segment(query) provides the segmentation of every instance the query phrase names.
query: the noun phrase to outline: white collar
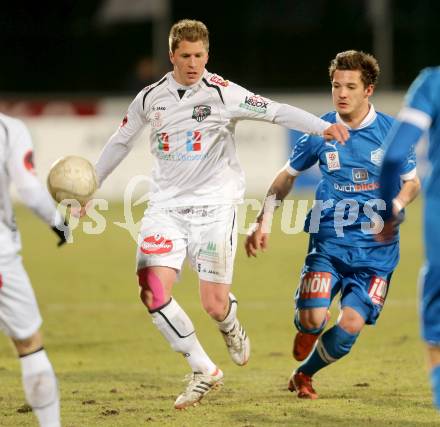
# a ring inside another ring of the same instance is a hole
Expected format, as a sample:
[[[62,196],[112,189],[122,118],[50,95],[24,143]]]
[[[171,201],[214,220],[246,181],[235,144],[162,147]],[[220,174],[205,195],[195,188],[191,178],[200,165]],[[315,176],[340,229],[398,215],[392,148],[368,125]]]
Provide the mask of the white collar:
[[[205,69],[200,79],[195,83],[194,84],[189,86],[185,86],[177,82],[174,77],[172,71],[168,73],[167,72],[167,76],[169,83],[170,88],[177,90],[191,90],[195,88],[199,85],[203,78],[206,78],[207,73],[208,73],[206,69]]]
[[[369,111],[358,127],[354,128],[352,128],[345,122],[343,120],[340,116],[339,113],[336,113],[336,120],[338,123],[342,123],[343,125],[349,129],[354,130],[358,130],[369,126],[376,120],[377,114],[376,112],[373,104],[369,104]]]

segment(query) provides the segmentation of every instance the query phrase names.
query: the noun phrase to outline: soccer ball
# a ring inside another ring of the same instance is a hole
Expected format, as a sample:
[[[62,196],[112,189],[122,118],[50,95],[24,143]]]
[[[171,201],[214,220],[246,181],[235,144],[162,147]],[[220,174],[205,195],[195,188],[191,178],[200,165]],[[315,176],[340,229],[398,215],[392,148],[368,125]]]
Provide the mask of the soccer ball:
[[[66,156],[56,161],[52,166],[49,172],[47,180],[47,186],[50,193],[54,200],[60,203],[67,199],[76,199],[82,207],[89,201],[97,189],[97,179],[93,165],[87,159],[77,156]]]

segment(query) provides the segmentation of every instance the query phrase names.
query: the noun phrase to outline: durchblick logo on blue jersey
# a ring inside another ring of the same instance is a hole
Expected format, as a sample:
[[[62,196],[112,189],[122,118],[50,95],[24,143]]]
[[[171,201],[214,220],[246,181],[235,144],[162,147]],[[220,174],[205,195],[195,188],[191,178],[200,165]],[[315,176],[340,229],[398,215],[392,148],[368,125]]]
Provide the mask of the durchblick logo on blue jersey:
[[[368,181],[369,177],[368,170],[363,168],[354,168],[353,167],[352,172],[353,181],[359,183]]]
[[[206,105],[198,105],[194,107],[192,117],[194,119],[198,122],[200,122],[207,118],[211,113],[211,107]]]

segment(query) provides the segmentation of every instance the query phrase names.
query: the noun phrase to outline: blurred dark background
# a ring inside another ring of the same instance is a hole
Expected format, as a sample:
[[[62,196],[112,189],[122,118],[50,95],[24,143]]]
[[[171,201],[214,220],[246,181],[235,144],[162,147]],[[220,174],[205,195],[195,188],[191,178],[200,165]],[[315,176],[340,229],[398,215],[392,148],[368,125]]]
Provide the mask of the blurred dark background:
[[[35,2],[9,2],[0,15],[0,91],[1,95],[16,94],[129,94],[137,92],[150,80],[155,81],[169,68],[167,61],[167,32],[172,23],[183,18],[201,19],[209,27],[211,45],[208,69],[251,89],[290,90],[321,90],[328,87],[327,67],[329,62],[339,50],[359,49],[376,54],[380,60],[384,75],[382,83],[386,89],[401,89],[407,86],[423,66],[440,64],[440,38],[438,30],[440,15],[440,0],[273,0],[194,2],[163,0],[157,4],[152,0],[59,0]]]

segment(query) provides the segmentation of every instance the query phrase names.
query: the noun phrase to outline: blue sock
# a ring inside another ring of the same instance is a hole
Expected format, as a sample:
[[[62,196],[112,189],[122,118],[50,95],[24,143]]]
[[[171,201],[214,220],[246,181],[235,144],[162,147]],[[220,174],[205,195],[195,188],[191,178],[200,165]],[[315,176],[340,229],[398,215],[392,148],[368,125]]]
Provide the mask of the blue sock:
[[[319,339],[313,351],[306,361],[297,370],[311,376],[321,369],[348,354],[359,334],[352,335],[337,325],[335,325],[323,334]]]
[[[440,365],[437,365],[432,369],[431,374],[431,380],[433,392],[433,402],[437,409],[440,409]]]

